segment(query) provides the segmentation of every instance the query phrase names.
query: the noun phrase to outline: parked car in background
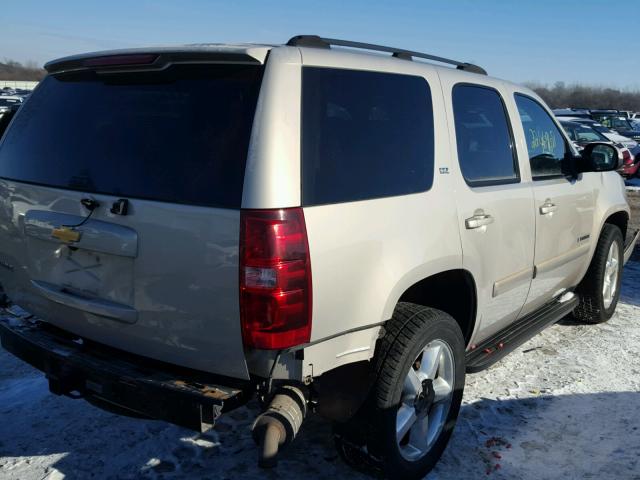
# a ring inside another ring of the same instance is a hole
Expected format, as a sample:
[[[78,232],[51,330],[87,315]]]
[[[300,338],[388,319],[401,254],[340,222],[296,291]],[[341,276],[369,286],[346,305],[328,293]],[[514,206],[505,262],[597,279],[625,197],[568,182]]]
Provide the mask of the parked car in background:
[[[602,125],[615,131],[621,135],[640,142],[640,131],[634,127],[626,117],[615,115],[593,115],[594,120],[602,124]]]
[[[589,109],[590,115],[591,113],[592,118],[597,119],[596,117],[599,116],[613,116],[613,115],[617,116],[621,116],[620,112],[618,110],[614,109]]]
[[[620,135],[638,141],[640,140],[640,129],[630,122],[631,113],[627,111],[619,112],[621,111],[610,109],[593,109],[571,108],[557,109],[553,110],[555,116],[559,118],[581,118],[587,120],[592,120],[601,124],[607,128],[614,131]]]
[[[18,106],[22,104],[23,100],[23,98],[19,96],[0,96],[0,107],[7,107]]]
[[[559,122],[574,144],[580,151],[587,143],[598,142],[605,142],[614,143],[603,134],[596,130],[590,125],[560,117]]]
[[[561,125],[571,140],[579,151],[583,150],[586,145],[595,142],[604,142],[612,144],[618,149],[621,162],[619,173],[625,177],[630,178],[636,175],[640,167],[640,145],[636,145],[633,152],[621,144],[612,142],[604,135],[596,130],[590,125],[568,120],[561,117],[559,121]]]
[[[622,163],[618,171],[622,176],[628,179],[635,177],[639,175],[640,165],[640,154],[637,153],[640,148],[640,146],[636,148],[636,152],[632,152],[626,148],[619,149],[621,153],[621,157]]]
[[[592,118],[588,109],[581,109],[565,108],[563,109],[555,109],[552,111],[556,117],[573,117],[590,119]]]
[[[619,144],[631,150],[638,146],[638,142],[632,139],[625,137],[594,120],[589,118],[577,117],[559,117],[566,120],[571,120],[582,124],[591,126],[592,128],[601,133],[611,141],[617,144]]]
[[[3,135],[7,128],[11,120],[20,107],[21,106],[17,104],[7,107],[0,107],[0,140],[2,139]]]

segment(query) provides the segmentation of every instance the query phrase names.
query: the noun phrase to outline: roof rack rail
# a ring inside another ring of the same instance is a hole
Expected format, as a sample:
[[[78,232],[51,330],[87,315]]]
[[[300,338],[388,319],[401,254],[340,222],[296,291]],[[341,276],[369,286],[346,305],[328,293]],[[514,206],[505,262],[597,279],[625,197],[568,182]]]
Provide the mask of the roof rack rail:
[[[470,63],[462,62],[424,53],[366,43],[344,40],[320,37],[316,35],[300,35],[290,38],[286,45],[291,46],[329,49],[332,45],[338,46],[391,53],[394,57],[406,60],[411,60],[415,57],[456,66],[457,69],[479,74],[487,75],[486,70],[479,66]]]

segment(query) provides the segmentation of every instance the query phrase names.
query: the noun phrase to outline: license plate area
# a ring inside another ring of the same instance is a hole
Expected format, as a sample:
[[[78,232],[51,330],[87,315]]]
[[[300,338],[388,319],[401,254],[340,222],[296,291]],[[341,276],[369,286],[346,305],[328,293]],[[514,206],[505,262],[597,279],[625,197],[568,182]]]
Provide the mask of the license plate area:
[[[108,300],[119,304],[132,306],[134,301],[133,282],[133,259],[80,249],[71,245],[59,244],[34,238],[28,238],[27,242],[29,265],[29,274],[32,280],[45,282],[78,295],[84,295],[89,298]]]

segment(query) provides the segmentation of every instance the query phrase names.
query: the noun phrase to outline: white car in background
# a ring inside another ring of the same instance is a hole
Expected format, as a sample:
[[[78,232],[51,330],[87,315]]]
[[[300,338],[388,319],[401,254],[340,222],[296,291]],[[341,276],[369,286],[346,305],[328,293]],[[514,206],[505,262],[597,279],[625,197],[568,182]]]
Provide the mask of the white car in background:
[[[571,121],[591,126],[593,128],[600,133],[601,133],[611,141],[617,144],[622,144],[625,148],[632,149],[638,146],[638,142],[627,137],[621,135],[599,123],[594,120],[580,117],[568,117],[562,116],[561,120]]]

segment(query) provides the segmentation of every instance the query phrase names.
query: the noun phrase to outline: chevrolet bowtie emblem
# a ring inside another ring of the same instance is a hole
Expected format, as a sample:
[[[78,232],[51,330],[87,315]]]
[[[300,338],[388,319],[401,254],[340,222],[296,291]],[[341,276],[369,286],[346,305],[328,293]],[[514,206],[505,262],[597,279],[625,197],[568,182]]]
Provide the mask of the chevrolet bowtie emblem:
[[[58,228],[54,228],[51,233],[52,237],[53,237],[66,243],[77,242],[80,238],[81,232],[72,229],[67,227],[60,227]]]

